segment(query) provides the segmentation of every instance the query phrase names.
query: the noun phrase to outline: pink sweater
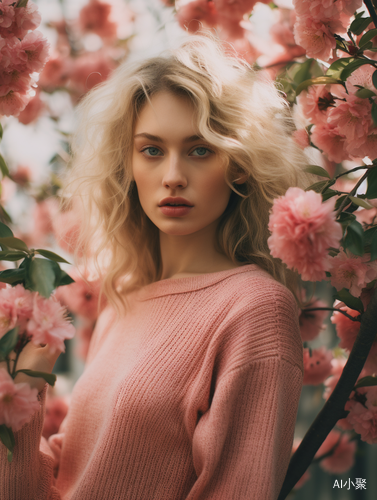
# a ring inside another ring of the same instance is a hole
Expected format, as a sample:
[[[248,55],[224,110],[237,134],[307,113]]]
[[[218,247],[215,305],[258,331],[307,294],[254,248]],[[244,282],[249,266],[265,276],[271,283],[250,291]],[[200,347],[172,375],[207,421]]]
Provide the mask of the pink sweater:
[[[0,449],[0,500],[268,500],[277,498],[288,466],[303,375],[302,345],[298,323],[298,310],[291,292],[255,265],[246,265],[239,268],[197,276],[156,282],[133,294],[131,311],[119,320],[109,306],[100,316],[92,340],[85,369],[73,390],[69,412],[58,433],[47,441],[41,437],[47,384],[39,396],[42,407],[16,435],[16,445],[12,464],[7,463],[5,446]]]

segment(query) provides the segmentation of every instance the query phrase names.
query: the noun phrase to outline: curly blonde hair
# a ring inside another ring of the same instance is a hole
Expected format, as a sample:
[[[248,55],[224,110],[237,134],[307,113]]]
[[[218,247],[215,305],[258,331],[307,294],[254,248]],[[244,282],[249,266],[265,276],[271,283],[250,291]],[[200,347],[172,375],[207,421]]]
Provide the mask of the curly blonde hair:
[[[79,122],[72,144],[73,161],[65,183],[64,196],[70,200],[79,201],[85,222],[82,226],[79,248],[84,256],[92,255],[99,269],[104,267],[102,291],[116,307],[127,306],[126,295],[137,288],[161,279],[162,270],[158,229],[146,216],[140,204],[132,172],[133,135],[137,118],[144,105],[158,92],[168,91],[178,96],[185,96],[193,103],[198,131],[208,143],[214,145],[226,161],[226,181],[233,191],[217,230],[217,249],[235,263],[247,264],[256,263],[295,294],[297,282],[295,273],[289,271],[281,261],[272,257],[267,244],[269,214],[274,198],[283,195],[290,186],[306,186],[307,178],[302,169],[306,161],[303,153],[290,137],[294,128],[289,108],[284,96],[271,81],[252,70],[248,63],[235,57],[231,45],[227,46],[209,31],[206,35],[193,35],[177,49],[166,51],[160,56],[137,63],[123,63],[114,71],[111,78],[88,93],[79,105]],[[247,181],[240,185],[231,182],[246,174]]]

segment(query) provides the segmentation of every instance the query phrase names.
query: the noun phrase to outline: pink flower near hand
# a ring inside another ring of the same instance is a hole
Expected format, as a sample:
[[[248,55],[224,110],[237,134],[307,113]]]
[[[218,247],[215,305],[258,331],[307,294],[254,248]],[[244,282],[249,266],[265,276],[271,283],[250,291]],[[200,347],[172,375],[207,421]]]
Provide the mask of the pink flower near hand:
[[[285,195],[275,200],[272,209],[269,222],[269,229],[272,233],[268,240],[268,244],[272,256],[280,259],[291,269],[296,269],[301,275],[303,280],[318,281],[326,278],[325,272],[330,267],[328,252],[328,247],[337,247],[342,236],[342,228],[335,220],[334,206],[336,202],[333,198],[323,203],[321,195],[313,191],[304,191],[300,188],[292,187],[287,190]]]
[[[372,386],[370,387],[362,387],[356,390],[357,396],[355,394],[353,398],[346,403],[345,408],[349,413],[346,418],[353,428],[360,435],[360,439],[370,444],[377,444],[377,386]]]
[[[215,7],[214,2],[209,2],[206,0],[195,0],[187,4],[182,5],[177,11],[176,18],[179,24],[183,29],[187,28],[190,33],[194,33],[200,29],[200,23],[204,22],[207,26],[212,27],[216,25],[218,20],[218,14]]]
[[[337,163],[339,163],[345,160],[350,160],[351,158],[350,154],[346,150],[346,146],[347,144],[345,136],[339,132],[339,128],[329,124],[330,123],[321,123],[316,125],[313,128],[311,132],[311,139],[314,144],[325,153],[328,159]]]
[[[312,356],[310,356],[309,348],[304,348],[303,356],[304,372],[303,385],[317,385],[323,383],[330,374],[332,369],[331,360],[333,359],[333,355],[331,350],[327,350],[323,345],[321,348],[312,350]]]
[[[328,311],[324,310],[310,311],[305,311],[306,308],[320,308],[327,307],[326,303],[318,299],[314,299],[314,300],[304,307],[300,314],[299,319],[301,337],[303,341],[308,341],[312,340],[317,337],[321,330],[325,328],[323,322],[325,318],[328,314]]]
[[[369,263],[370,258],[370,254],[366,254],[362,257],[353,255],[352,253],[347,250],[340,249],[340,251],[337,256],[331,258],[331,284],[339,291],[343,288],[348,289],[353,296],[359,297],[363,288],[369,283],[377,278],[377,267],[376,262]]]
[[[23,333],[26,325],[26,321],[30,318],[33,307],[33,293],[27,290],[20,284],[19,284],[14,287],[8,285],[4,288],[0,289],[0,338],[8,331],[16,326],[20,327],[19,335]]]
[[[337,474],[346,472],[354,465],[355,461],[356,441],[350,441],[349,435],[345,434],[342,435],[339,431],[332,429],[320,447],[315,455],[315,459],[327,453],[336,445],[336,446],[331,455],[321,460],[320,465],[324,470],[330,473]]]
[[[79,16],[79,26],[83,32],[91,32],[95,33],[100,37],[113,39],[116,38],[117,32],[117,25],[109,19],[111,12],[112,6],[108,3],[97,0],[90,0],[88,4],[81,9]]]
[[[12,378],[5,369],[1,368],[0,371],[0,425],[5,425],[10,428],[15,432],[21,429],[23,425],[29,421],[33,413],[40,408],[40,404],[37,398],[38,392],[36,388],[32,388],[26,383],[21,383],[15,384]]]
[[[58,350],[65,353],[64,339],[72,339],[75,333],[75,329],[67,317],[67,312],[53,296],[48,299],[36,294],[34,300],[32,316],[27,325],[27,333],[32,336],[32,340],[34,344],[49,344],[52,353]]]

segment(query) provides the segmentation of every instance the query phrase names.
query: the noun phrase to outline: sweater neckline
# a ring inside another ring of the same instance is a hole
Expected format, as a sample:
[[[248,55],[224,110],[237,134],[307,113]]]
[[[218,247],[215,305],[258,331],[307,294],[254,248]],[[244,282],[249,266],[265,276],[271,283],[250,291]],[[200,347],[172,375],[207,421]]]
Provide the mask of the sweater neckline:
[[[143,301],[166,295],[182,293],[193,291],[207,287],[217,283],[233,275],[262,269],[256,264],[248,264],[238,267],[226,270],[203,274],[190,277],[172,278],[157,281],[146,285],[137,292],[137,299]]]

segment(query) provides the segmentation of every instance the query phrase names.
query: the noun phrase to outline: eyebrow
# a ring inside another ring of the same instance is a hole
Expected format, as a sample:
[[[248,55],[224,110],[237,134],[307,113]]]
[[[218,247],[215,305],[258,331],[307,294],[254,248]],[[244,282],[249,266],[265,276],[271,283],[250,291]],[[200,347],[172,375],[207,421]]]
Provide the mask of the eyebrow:
[[[154,141],[163,143],[164,141],[163,139],[158,136],[146,133],[139,133],[134,136],[134,139],[139,137],[143,137]],[[201,140],[204,138],[201,136],[197,135],[194,135],[187,137],[181,142],[186,143],[193,142],[197,140]]]

